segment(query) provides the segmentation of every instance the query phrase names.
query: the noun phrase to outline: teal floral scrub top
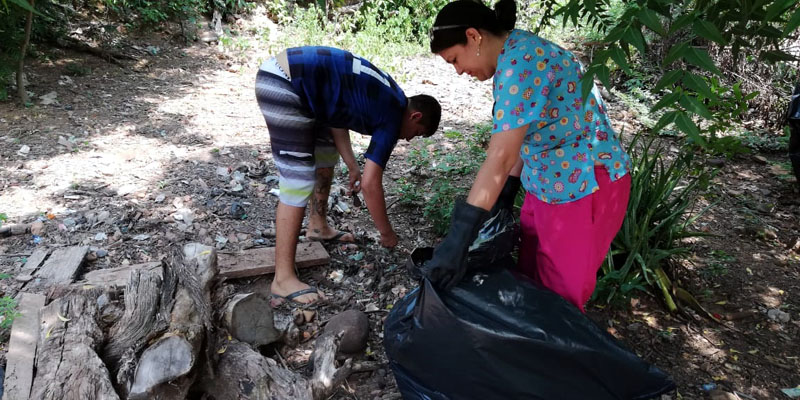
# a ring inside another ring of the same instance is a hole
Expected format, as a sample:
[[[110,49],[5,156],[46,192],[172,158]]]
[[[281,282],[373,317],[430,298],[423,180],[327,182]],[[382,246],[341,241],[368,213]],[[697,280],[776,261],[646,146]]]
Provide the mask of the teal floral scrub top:
[[[494,101],[493,134],[530,124],[519,152],[524,163],[521,179],[525,189],[543,201],[553,204],[575,201],[599,189],[594,172],[595,161],[607,167],[613,182],[630,171],[630,158],[621,147],[618,136],[611,127],[601,98],[595,86],[587,99],[587,104],[583,104],[580,80],[583,76],[580,63],[572,53],[527,31],[513,30],[506,41],[499,57],[493,87]]]

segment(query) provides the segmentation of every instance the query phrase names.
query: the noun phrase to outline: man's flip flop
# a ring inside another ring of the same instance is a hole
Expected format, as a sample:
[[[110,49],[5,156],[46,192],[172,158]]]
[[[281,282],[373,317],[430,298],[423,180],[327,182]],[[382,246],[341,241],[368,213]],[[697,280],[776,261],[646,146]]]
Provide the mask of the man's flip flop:
[[[294,300],[296,298],[308,294],[317,294],[320,299],[319,293],[317,288],[311,285],[311,287],[297,291],[296,291],[285,296],[283,296],[276,294],[272,294],[270,303],[273,307],[278,306],[286,302],[294,304],[303,307],[312,306],[319,302],[319,299],[308,303],[299,302]]]
[[[325,238],[313,237],[306,235],[307,240],[312,241],[326,242],[349,243],[355,243],[355,235],[352,241],[346,240],[340,240],[345,235],[350,234],[350,232],[340,230],[333,236],[329,238]]]

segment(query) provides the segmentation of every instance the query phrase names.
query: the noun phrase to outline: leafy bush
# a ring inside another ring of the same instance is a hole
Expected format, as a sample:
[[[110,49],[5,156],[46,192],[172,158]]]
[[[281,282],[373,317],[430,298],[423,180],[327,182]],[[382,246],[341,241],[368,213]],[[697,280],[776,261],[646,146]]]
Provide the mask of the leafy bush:
[[[639,134],[629,146],[633,165],[630,200],[622,227],[613,241],[609,255],[601,269],[602,275],[592,298],[602,302],[613,303],[631,296],[635,290],[645,291],[660,290],[668,304],[672,304],[671,289],[661,277],[668,260],[688,253],[690,249],[681,240],[707,235],[690,229],[691,225],[705,210],[697,210],[699,198],[715,173],[696,161],[692,146],[683,146],[673,160],[667,160],[665,146],[656,144],[653,138],[645,140]]]

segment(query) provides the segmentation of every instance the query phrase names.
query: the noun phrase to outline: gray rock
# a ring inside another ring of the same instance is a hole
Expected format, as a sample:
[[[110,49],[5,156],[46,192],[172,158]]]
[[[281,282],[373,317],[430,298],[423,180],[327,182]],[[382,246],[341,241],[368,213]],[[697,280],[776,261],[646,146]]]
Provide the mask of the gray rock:
[[[790,314],[785,312],[778,309],[770,309],[767,313],[768,316],[771,320],[782,323],[786,323],[790,321],[791,317]]]
[[[366,348],[369,331],[369,322],[366,314],[357,310],[347,310],[331,318],[326,325],[324,330],[326,334],[336,334],[344,331],[338,353],[351,354],[359,353]]]

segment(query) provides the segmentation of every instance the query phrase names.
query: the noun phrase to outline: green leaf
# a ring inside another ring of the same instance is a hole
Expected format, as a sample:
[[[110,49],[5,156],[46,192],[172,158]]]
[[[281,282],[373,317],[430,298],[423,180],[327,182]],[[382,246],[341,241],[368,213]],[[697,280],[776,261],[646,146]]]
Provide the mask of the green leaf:
[[[709,112],[706,106],[699,101],[695,97],[682,94],[679,101],[682,106],[689,111],[702,117],[706,119],[713,119],[713,115]]]
[[[671,111],[666,113],[662,116],[654,127],[652,132],[658,132],[665,127],[674,122],[677,116],[680,111]]]
[[[674,122],[677,128],[685,133],[696,142],[700,145],[705,146],[705,141],[702,137],[699,129],[692,119],[684,112],[678,112],[675,118]]]
[[[620,23],[613,28],[611,30],[606,36],[603,40],[603,42],[615,42],[621,39],[629,25]]]
[[[722,45],[727,45],[728,41],[724,37],[715,25],[709,22],[704,20],[699,19],[694,22],[693,26],[693,30],[695,34],[704,38],[712,41]]]
[[[596,67],[596,74],[598,78],[606,88],[610,88],[611,87],[609,78],[610,72],[609,68],[605,65],[599,65],[597,66]]]
[[[589,68],[581,79],[580,81],[582,94],[583,103],[585,104],[589,94],[594,86],[594,79],[595,73],[593,68]]]
[[[641,54],[645,54],[646,50],[645,42],[640,30],[636,29],[631,26],[630,25],[623,35],[623,39],[628,43],[634,46]]]
[[[680,79],[683,75],[685,71],[679,70],[671,70],[664,74],[664,75],[657,83],[652,91],[657,92],[669,86],[671,86]]]
[[[689,15],[684,15],[676,19],[670,27],[668,33],[670,35],[683,28],[690,25],[696,18],[693,14],[687,14]]]
[[[677,91],[664,96],[651,108],[651,112],[655,112],[665,107],[673,104],[678,101],[682,93]]]
[[[666,36],[667,33],[660,21],[658,14],[654,11],[648,8],[643,8],[637,13],[637,17],[639,21],[653,31],[657,33],[662,36]]]
[[[767,8],[765,17],[765,21],[772,21],[776,17],[782,14],[788,10],[798,0],[776,0]]]
[[[710,57],[706,50],[692,47],[688,47],[684,55],[685,60],[690,63],[694,65],[702,68],[709,72],[722,76],[721,72]]]
[[[12,4],[14,4],[23,9],[27,11],[31,12],[40,16],[44,16],[44,15],[40,13],[33,8],[28,1],[24,0],[7,0]]]
[[[631,73],[631,69],[627,61],[626,56],[623,50],[617,45],[611,44],[608,49],[609,54],[616,64],[620,67],[626,72]]]
[[[689,42],[683,42],[673,46],[669,51],[663,61],[663,65],[669,65],[673,62],[680,58],[683,58],[689,47]]]
[[[798,8],[791,17],[784,28],[782,35],[782,37],[785,37],[796,30],[800,25],[800,8]]]
[[[768,50],[766,51],[762,51],[759,55],[759,59],[770,62],[774,63],[780,61],[795,61],[797,58],[789,54],[780,50]]]
[[[694,91],[698,93],[707,98],[716,100],[718,98],[711,90],[704,78],[695,74],[690,73],[686,73],[683,78],[682,82],[685,87]]]

